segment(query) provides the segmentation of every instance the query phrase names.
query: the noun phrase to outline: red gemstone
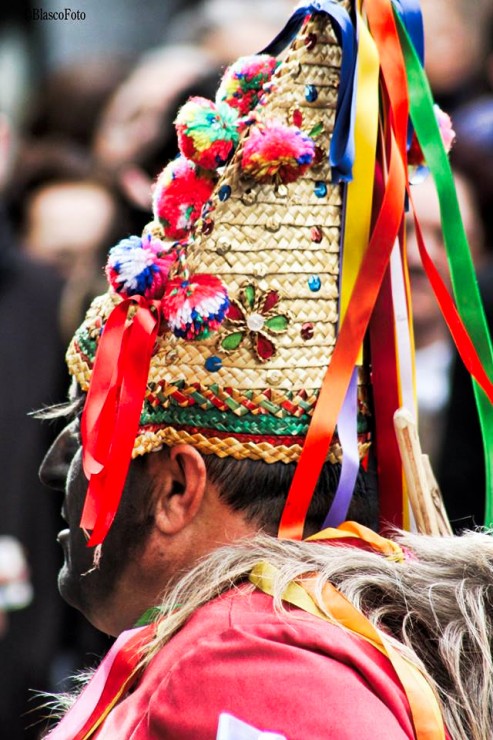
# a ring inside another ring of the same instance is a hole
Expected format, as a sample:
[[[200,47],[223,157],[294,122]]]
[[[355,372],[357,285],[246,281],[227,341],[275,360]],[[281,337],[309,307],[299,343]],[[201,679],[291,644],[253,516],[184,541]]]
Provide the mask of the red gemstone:
[[[227,318],[233,321],[245,321],[244,313],[237,304],[231,301],[227,311]]]
[[[259,332],[256,339],[256,348],[259,358],[263,360],[268,360],[276,354],[276,349],[274,344],[264,335]]]
[[[214,221],[211,219],[205,219],[203,222],[202,229],[202,233],[207,236],[211,234],[214,228]]]
[[[312,242],[319,243],[323,240],[323,234],[322,229],[316,226],[311,228],[311,232],[310,233]]]
[[[301,128],[301,127],[303,123],[303,117],[302,113],[299,109],[295,109],[293,112],[292,117],[293,125],[299,128]]]
[[[263,305],[261,313],[265,314],[277,305],[279,301],[279,294],[275,291],[270,291],[266,296]]]
[[[325,152],[324,151],[321,147],[317,146],[315,148],[314,164],[316,165],[320,164],[323,160],[325,156]]]
[[[309,33],[306,38],[305,41],[305,45],[308,50],[312,50],[316,45],[318,40],[317,35],[314,33]]]
[[[312,338],[314,333],[314,328],[312,323],[307,323],[302,324],[301,332],[301,336],[304,341],[308,340]]]

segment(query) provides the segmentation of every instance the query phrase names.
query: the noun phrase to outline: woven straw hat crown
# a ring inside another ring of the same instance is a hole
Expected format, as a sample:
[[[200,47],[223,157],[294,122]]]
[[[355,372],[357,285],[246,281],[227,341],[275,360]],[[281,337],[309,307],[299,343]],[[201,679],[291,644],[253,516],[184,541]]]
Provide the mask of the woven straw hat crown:
[[[216,276],[227,291],[228,307],[215,330],[191,341],[161,328],[152,355],[138,431],[133,449],[134,456],[148,452],[164,443],[190,442],[203,452],[223,456],[288,462],[297,460],[336,340],[339,315],[340,246],[343,185],[333,182],[329,154],[338,105],[342,55],[341,45],[327,14],[310,12],[269,79],[258,92],[259,101],[247,117],[231,160],[215,176],[215,186],[200,215],[179,247],[191,282],[196,274]],[[84,391],[89,388],[96,351],[102,328],[123,296],[114,290],[95,300],[69,348],[67,357],[69,368]],[[299,131],[309,143],[311,162],[295,171],[279,164],[274,166],[256,149],[255,136],[263,146],[273,127],[273,147],[277,138]],[[359,393],[360,455],[369,447],[368,408],[364,375],[361,371]],[[144,235],[163,240],[163,214],[145,229]],[[340,445],[335,437],[328,458],[334,462],[340,459]],[[256,167],[247,166],[245,156],[249,146],[257,160]],[[180,268],[171,268],[170,275],[181,274]],[[349,10],[349,2],[339,4]]]

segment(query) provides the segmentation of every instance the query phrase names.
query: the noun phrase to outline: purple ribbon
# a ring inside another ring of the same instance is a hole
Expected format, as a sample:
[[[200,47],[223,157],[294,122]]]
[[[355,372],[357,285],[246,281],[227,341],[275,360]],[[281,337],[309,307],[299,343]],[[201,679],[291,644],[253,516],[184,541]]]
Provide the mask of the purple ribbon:
[[[357,401],[358,377],[358,368],[356,367],[353,372],[338,420],[337,427],[339,439],[342,448],[343,454],[340,478],[336,492],[322,529],[329,527],[336,527],[346,520],[359,470],[359,460],[357,422],[358,405]]]

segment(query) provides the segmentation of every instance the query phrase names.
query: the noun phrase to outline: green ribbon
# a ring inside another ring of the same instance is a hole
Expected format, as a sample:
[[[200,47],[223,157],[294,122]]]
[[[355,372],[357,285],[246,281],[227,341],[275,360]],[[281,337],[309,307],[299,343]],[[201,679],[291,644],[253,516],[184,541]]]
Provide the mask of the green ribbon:
[[[443,145],[433,106],[433,97],[422,66],[401,18],[394,7],[395,16],[405,62],[409,91],[411,119],[427,165],[434,179],[440,205],[441,221],[452,286],[458,312],[476,348],[478,355],[489,378],[493,379],[493,350],[468,244],[461,216],[449,160]],[[482,432],[486,472],[485,526],[493,526],[493,492],[492,485],[493,463],[493,407],[486,395],[476,381],[472,379],[479,419]]]

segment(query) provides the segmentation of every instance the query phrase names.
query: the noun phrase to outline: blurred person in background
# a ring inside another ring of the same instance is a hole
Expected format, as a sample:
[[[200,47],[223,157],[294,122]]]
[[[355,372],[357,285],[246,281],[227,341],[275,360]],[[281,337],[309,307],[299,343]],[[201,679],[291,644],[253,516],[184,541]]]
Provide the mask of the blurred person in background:
[[[252,53],[252,38],[259,48],[270,42],[294,6],[293,0],[277,0],[267,3],[256,0],[248,3],[231,0],[207,0],[196,7],[187,8],[173,17],[164,31],[165,44],[142,55],[130,73],[117,88],[104,109],[94,135],[92,150],[97,167],[109,175],[133,211],[131,231],[136,232],[142,230],[151,209],[150,186],[159,173],[176,152],[177,147],[173,121],[177,109],[192,95],[214,97],[222,69],[239,56]]]
[[[492,88],[491,81],[488,77],[488,60],[492,51],[491,24],[493,16],[490,0],[422,0],[421,5],[424,23],[426,49],[425,68],[437,103],[451,114],[461,105],[476,98]]]
[[[65,608],[53,584],[60,563],[59,552],[51,543],[59,528],[59,510],[62,500],[47,494],[36,475],[43,449],[54,435],[54,430],[36,423],[28,414],[50,400],[56,402],[63,399],[66,385],[63,375],[64,346],[57,329],[62,280],[51,267],[34,260],[19,250],[12,235],[2,202],[0,206],[0,459],[2,474],[0,501],[0,535],[20,544],[26,561],[33,592],[32,602],[25,608],[9,612],[0,641],[0,735],[11,740],[38,738],[39,727],[26,728],[39,720],[39,713],[28,714],[32,688],[50,689],[50,665],[59,646],[62,618]],[[0,116],[0,195],[10,176],[13,142],[11,128],[6,117]]]
[[[454,350],[450,370],[450,392],[444,420],[444,432],[437,472],[442,491],[446,494],[447,509],[457,529],[493,523],[484,521],[485,479],[485,467],[481,431],[475,407],[471,381]],[[482,295],[487,319],[491,332],[493,325],[493,96],[484,97],[465,106],[454,115],[454,124],[457,134],[457,141],[452,152],[452,161],[470,184],[474,197],[476,212],[476,228],[483,231],[486,257],[478,274],[479,287]]]
[[[408,231],[407,248],[411,288],[416,351],[416,375],[420,438],[424,452],[429,455],[434,471],[440,465],[444,433],[445,415],[450,396],[451,367],[454,353],[452,340],[420,258],[412,216],[408,216]],[[425,181],[412,189],[412,198],[421,227],[425,244],[435,265],[451,290],[446,252],[441,230],[439,204],[433,180],[429,175]],[[484,261],[484,233],[475,199],[475,192],[471,183],[463,175],[455,172],[455,183],[464,224],[474,263],[478,269]]]
[[[71,145],[50,138],[23,146],[16,164],[16,173],[9,186],[9,208],[21,249],[34,258],[55,268],[65,282],[59,320],[64,337],[69,336],[79,321],[92,297],[96,295],[101,285],[103,254],[118,232],[126,227],[122,207],[109,183],[95,174],[87,154]]]
[[[92,150],[95,166],[112,181],[129,210],[131,233],[141,230],[147,221],[151,206],[150,187],[152,182],[176,151],[175,139],[173,149],[169,140],[174,135],[172,123],[175,110],[173,105],[184,89],[198,95],[203,80],[216,69],[207,54],[191,46],[175,46],[156,48],[142,57],[110,98],[95,129],[92,145]]]

